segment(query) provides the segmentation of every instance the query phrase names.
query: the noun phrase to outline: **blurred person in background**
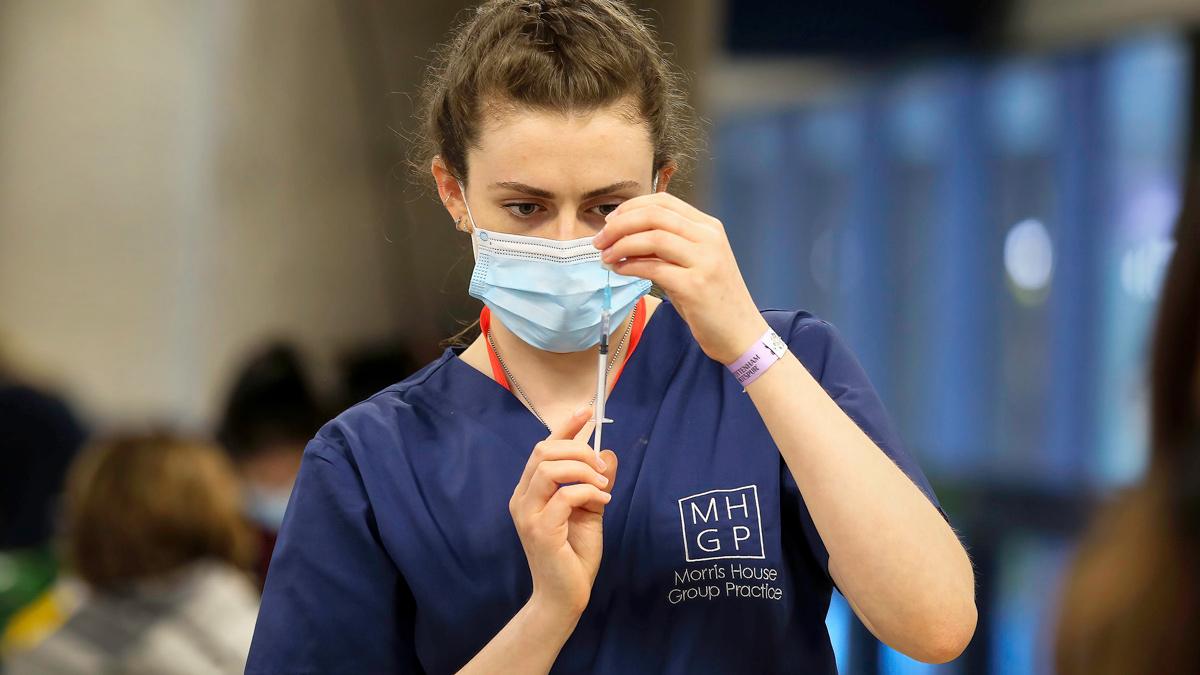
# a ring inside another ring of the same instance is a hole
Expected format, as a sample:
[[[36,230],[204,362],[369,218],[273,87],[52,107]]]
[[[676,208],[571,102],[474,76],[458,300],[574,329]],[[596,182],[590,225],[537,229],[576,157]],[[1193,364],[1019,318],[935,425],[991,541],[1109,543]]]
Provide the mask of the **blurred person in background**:
[[[422,365],[413,354],[412,350],[401,344],[390,344],[355,350],[347,354],[341,361],[341,409],[345,409],[406,378],[418,370]]]
[[[425,96],[422,170],[431,171],[441,200],[477,255],[470,294],[484,301],[478,336],[327,423],[307,447],[268,576],[246,672],[590,672],[594,673],[837,672],[825,618],[835,584],[876,637],[910,656],[935,663],[954,659],[972,638],[976,620],[972,564],[919,468],[904,448],[856,357],[829,324],[804,311],[758,310],[744,282],[721,223],[665,191],[695,135],[676,75],[646,21],[625,3],[612,0],[494,0],[466,13],[430,70]],[[608,400],[605,448],[590,448],[594,396]],[[611,284],[611,352],[601,352],[600,303]],[[598,391],[598,367],[611,370],[607,390]],[[655,283],[667,296],[647,295]]]
[[[1055,655],[1060,675],[1121,675],[1147,673],[1169,675],[1200,672],[1200,180],[1192,180],[1176,229],[1174,254],[1164,280],[1150,362],[1150,427],[1152,452],[1145,478],[1101,513],[1082,545],[1064,588]]]
[[[255,528],[257,545],[255,568],[260,584],[265,577],[277,533],[283,518],[305,445],[322,422],[321,408],[309,384],[300,357],[292,346],[280,343],[270,346],[250,357],[236,377],[227,400],[217,434],[218,440],[233,459],[244,493],[245,514]]]
[[[68,466],[85,440],[86,431],[65,400],[22,381],[0,352],[0,632],[4,643],[24,640],[56,625],[60,618],[53,611],[27,611],[43,604],[36,601],[52,588],[60,565],[52,543],[58,520],[61,493]]]
[[[59,629],[35,647],[10,654],[5,664],[8,675],[43,674],[143,673],[150,674],[242,673],[257,610],[257,593],[245,569],[253,556],[250,534],[241,515],[241,494],[233,469],[221,450],[210,445],[158,433],[114,438],[84,452],[71,469],[67,486],[65,515],[67,563],[90,590],[89,596]]]

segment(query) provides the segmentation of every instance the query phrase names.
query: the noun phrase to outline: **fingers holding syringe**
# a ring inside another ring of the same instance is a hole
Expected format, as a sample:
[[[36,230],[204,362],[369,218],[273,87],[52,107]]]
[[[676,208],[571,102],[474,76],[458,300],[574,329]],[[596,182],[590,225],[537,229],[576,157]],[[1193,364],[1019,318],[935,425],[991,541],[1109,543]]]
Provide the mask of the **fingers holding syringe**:
[[[594,467],[594,453],[589,449],[581,453],[578,449],[571,448],[570,452],[573,456],[583,454],[587,459],[563,459],[544,461],[537,466],[530,480],[525,496],[540,505],[548,501],[564,484],[575,483],[591,484],[600,490],[605,490],[610,485],[610,479]]]
[[[537,443],[532,450],[514,492],[514,497],[522,495],[527,492],[529,483],[535,470],[542,462],[560,459],[579,459],[583,461],[590,460],[577,452],[572,456],[572,450],[578,450],[578,446],[586,447],[586,440],[591,434],[595,424],[588,416],[591,411],[591,406],[579,410],[561,426],[553,431],[546,439]],[[591,462],[595,463],[593,452]],[[597,466],[601,471],[603,466]]]
[[[581,483],[559,487],[541,512],[548,525],[557,526],[566,523],[574,509],[580,509],[602,515],[605,506],[611,499],[611,493],[602,490],[590,484]]]
[[[558,528],[567,524],[575,508],[602,516],[605,507],[611,500],[611,491],[615,483],[618,464],[617,456],[612,450],[606,449],[600,453],[606,468],[599,477],[605,479],[604,487],[598,487],[596,482],[579,482],[563,485],[553,478],[544,484],[539,480],[535,483],[531,482],[530,492],[514,502],[515,507],[514,518],[522,511],[526,515],[517,522],[540,523],[540,527]],[[580,470],[576,467],[572,467],[575,472]],[[577,465],[583,462],[570,462]]]
[[[695,242],[690,241],[679,235],[663,230],[652,230],[633,232],[621,237],[603,249],[601,253],[602,262],[612,265],[623,259],[649,257],[653,257],[684,268],[694,267],[704,250]]]

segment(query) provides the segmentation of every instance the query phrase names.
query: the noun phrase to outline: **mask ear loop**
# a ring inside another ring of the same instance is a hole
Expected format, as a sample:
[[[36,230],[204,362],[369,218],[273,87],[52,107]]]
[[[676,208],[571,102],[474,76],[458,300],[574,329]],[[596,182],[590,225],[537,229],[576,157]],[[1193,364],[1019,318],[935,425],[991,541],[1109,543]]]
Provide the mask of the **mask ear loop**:
[[[465,187],[460,180],[456,180],[460,188],[463,202],[467,212],[467,217],[471,225],[471,231],[473,232],[477,227],[474,221],[465,193]]]

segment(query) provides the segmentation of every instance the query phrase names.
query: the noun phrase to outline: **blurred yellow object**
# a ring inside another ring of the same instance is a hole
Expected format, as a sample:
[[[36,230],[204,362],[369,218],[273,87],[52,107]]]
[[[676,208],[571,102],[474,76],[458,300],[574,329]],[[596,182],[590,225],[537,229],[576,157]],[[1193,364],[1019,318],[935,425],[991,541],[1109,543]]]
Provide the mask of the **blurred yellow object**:
[[[6,655],[30,649],[36,646],[61,627],[81,603],[84,592],[82,585],[77,581],[61,580],[14,615],[0,637],[0,655]]]

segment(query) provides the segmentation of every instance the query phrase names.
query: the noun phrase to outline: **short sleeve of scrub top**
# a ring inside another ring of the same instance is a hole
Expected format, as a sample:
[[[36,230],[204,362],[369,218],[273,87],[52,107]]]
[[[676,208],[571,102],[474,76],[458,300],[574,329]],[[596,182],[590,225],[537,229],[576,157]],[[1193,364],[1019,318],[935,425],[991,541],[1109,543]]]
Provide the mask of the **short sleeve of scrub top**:
[[[529,569],[507,506],[533,445],[547,436],[545,428],[508,390],[458,357],[462,348],[454,346],[414,375],[342,413],[319,432],[306,449],[269,570],[246,673],[453,673],[463,666],[502,629],[530,597],[532,585]],[[653,312],[608,399],[605,442],[621,459],[604,520],[604,554],[588,606],[555,662],[552,673],[837,673],[825,620],[833,588],[826,549],[792,477],[752,402],[725,367],[704,355],[670,300]],[[938,501],[915,460],[905,451],[864,371],[830,324],[803,311],[766,309],[761,313],[830,396],[933,502]]]

